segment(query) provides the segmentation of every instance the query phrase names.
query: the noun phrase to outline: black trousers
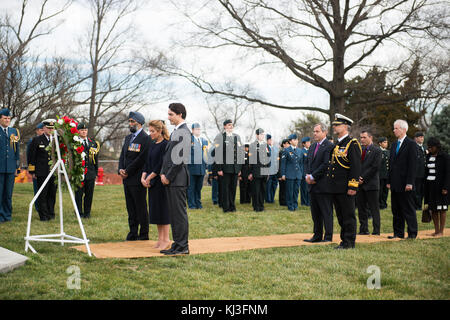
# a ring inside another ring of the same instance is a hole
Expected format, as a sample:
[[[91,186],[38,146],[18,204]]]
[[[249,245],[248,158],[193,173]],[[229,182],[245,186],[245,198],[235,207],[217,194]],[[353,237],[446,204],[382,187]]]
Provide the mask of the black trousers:
[[[418,227],[416,214],[415,201],[415,196],[414,191],[409,191],[407,192],[391,192],[391,205],[393,216],[393,222],[394,236],[404,238],[405,220],[407,225],[408,238],[417,238]]]
[[[387,207],[387,201],[389,190],[387,187],[387,179],[380,179],[379,199],[379,208],[382,209],[386,209]]]
[[[38,212],[40,220],[46,220],[51,219],[55,217],[55,212],[54,210],[56,198],[56,189],[55,178],[53,175],[49,180],[40,194],[37,200],[39,209]],[[42,177],[37,176],[37,187],[39,191],[44,182],[47,177],[46,176]]]
[[[415,183],[415,206],[416,210],[421,210],[422,208],[424,188],[424,178],[416,178]]]
[[[175,250],[180,251],[187,250],[188,248],[189,225],[186,204],[186,197],[187,187],[174,187],[166,186],[165,188],[168,201],[168,209],[170,217],[171,224],[172,236],[174,242],[171,248]]]
[[[279,188],[279,204],[282,206],[287,206],[286,197],[286,181],[284,180],[280,180],[279,183],[280,187]]]
[[[372,217],[373,229],[374,234],[380,234],[380,222],[379,199],[379,190],[373,190],[367,191],[359,189],[357,193],[356,200],[358,211],[358,216],[360,224],[360,232],[369,232],[368,226],[368,222],[369,212]]]
[[[341,230],[340,235],[343,247],[354,247],[355,243],[356,235],[356,230],[355,201],[355,196],[350,196],[346,193],[342,194],[332,194],[333,203],[335,208],[336,214]]]
[[[80,216],[89,217],[90,217],[91,208],[92,204],[94,190],[95,184],[95,179],[90,179],[92,180],[86,180],[84,181],[84,185],[83,187],[78,189],[75,193],[75,198],[77,206]],[[84,200],[83,198],[84,195]]]
[[[267,181],[267,177],[262,177],[260,178],[253,178],[251,182],[252,198],[252,204],[254,211],[260,212],[259,211],[264,211],[264,203],[266,192]]]
[[[247,178],[243,178],[243,179],[239,181],[240,197],[240,203],[243,204],[247,203],[251,203],[251,193],[250,182]]]
[[[147,208],[147,189],[140,185],[124,185],[125,198],[126,202],[126,206],[128,214],[128,220],[130,231],[130,235],[135,238],[140,237],[144,237],[148,236],[149,228],[149,216]]]
[[[311,211],[312,219],[314,224],[313,233],[314,231],[313,239],[328,240],[332,241],[333,233],[333,205],[332,198],[331,194],[319,193],[310,193],[310,199]],[[323,231],[325,227],[325,236],[323,239]]]
[[[217,179],[218,185],[218,206],[221,208],[223,208],[223,190],[223,177],[218,175],[217,177],[219,178]]]
[[[233,173],[224,173],[222,177],[221,176],[222,185],[221,189],[222,193],[222,207],[224,212],[236,211],[235,202],[236,192],[238,175]]]

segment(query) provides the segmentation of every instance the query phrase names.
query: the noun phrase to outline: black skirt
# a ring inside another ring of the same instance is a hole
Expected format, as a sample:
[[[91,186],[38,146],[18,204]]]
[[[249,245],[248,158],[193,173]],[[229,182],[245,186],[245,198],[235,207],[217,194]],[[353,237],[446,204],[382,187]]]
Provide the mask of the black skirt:
[[[149,201],[148,201],[150,224],[165,225],[170,224],[170,219],[169,215],[167,202],[167,198],[164,185],[162,184],[159,176],[155,177],[156,181],[152,187],[148,189],[148,196]]]

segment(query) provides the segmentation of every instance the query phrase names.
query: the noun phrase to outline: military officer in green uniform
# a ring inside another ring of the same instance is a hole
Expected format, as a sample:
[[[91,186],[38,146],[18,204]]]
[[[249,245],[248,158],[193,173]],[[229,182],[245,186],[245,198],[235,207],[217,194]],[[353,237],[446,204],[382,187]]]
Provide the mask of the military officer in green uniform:
[[[349,129],[353,121],[347,117],[337,113],[332,124],[334,132],[337,136],[337,140],[332,152],[327,175],[335,209],[338,221],[341,228],[341,242],[336,249],[347,249],[355,247],[356,231],[357,231],[355,211],[355,197],[359,183],[358,183],[361,171],[361,147],[358,140],[349,136]]]
[[[12,211],[12,196],[15,179],[20,163],[20,153],[19,148],[20,134],[18,130],[9,126],[11,121],[11,117],[10,110],[6,108],[0,110],[0,188],[0,223],[8,221],[11,221]]]
[[[84,163],[85,171],[85,175],[82,186],[75,193],[76,202],[79,213],[82,218],[90,218],[91,208],[95,184],[95,180],[98,174],[98,155],[100,148],[100,146],[98,142],[88,137],[88,129],[85,123],[79,123],[77,127],[79,133],[79,137],[84,148],[84,151],[87,156]]]

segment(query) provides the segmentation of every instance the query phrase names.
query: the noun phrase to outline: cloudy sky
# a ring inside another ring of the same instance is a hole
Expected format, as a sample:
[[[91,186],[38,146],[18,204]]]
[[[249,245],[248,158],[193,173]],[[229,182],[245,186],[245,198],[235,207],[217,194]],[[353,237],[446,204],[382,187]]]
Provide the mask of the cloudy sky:
[[[325,91],[300,81],[282,68],[274,68],[269,74],[258,70],[249,73],[250,66],[240,63],[238,50],[229,49],[219,58],[207,53],[200,53],[191,48],[191,51],[183,51],[182,58],[178,59],[188,68],[195,68],[201,65],[202,69],[207,69],[210,65],[215,71],[214,80],[219,80],[223,77],[233,76],[239,79],[244,79],[252,85],[265,99],[278,104],[287,105],[322,107],[327,107],[329,98]],[[192,27],[183,16],[169,1],[161,0],[143,1],[143,6],[133,15],[132,20],[136,28],[136,38],[142,39],[156,49],[174,53],[171,46],[174,39],[179,39],[187,36]],[[49,35],[41,38],[32,44],[33,48],[36,52],[46,52],[50,56],[63,56],[69,58],[77,58],[78,40],[84,34],[91,17],[85,1],[80,0],[74,2],[61,16],[63,23]],[[203,94],[184,80],[177,80],[175,89],[176,100],[185,104],[188,110],[187,123],[208,121],[209,117],[207,106]],[[263,128],[274,136],[276,141],[282,139],[292,120],[302,116],[302,111],[293,111],[264,107],[262,111],[264,119],[258,123],[258,127]],[[142,110],[147,120],[154,119],[165,119],[167,112],[167,102],[150,106]],[[12,1],[0,0],[0,10],[7,12],[16,20],[20,17],[20,0]],[[32,20],[38,12],[41,1],[30,1],[27,18]],[[49,12],[61,6],[63,0],[50,0],[48,8]],[[208,132],[212,137],[216,133]],[[238,133],[244,134],[237,128]]]

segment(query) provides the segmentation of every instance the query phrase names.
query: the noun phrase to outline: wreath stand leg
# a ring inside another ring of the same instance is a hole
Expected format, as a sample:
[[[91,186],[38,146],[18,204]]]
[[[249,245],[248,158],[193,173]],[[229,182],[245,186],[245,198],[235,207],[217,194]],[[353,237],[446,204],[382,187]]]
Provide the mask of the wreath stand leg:
[[[30,245],[30,241],[53,242],[59,242],[63,247],[65,243],[70,243],[85,244],[86,246],[88,255],[92,256],[87,237],[79,214],[74,195],[60,151],[57,132],[55,130],[53,137],[54,138],[57,152],[58,160],[54,165],[51,171],[42,185],[30,203],[29,208],[27,228],[25,240],[25,253],[30,249],[33,253],[37,253],[35,249]],[[40,235],[30,235],[31,229],[32,207],[42,191],[47,184],[54,173],[58,169],[58,186],[59,198],[60,220],[60,233],[56,234]],[[63,216],[62,185],[61,187],[62,180],[62,176],[64,176],[69,192],[83,238],[79,238],[65,234],[64,229]]]

